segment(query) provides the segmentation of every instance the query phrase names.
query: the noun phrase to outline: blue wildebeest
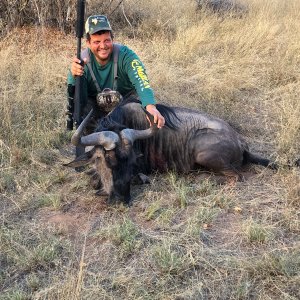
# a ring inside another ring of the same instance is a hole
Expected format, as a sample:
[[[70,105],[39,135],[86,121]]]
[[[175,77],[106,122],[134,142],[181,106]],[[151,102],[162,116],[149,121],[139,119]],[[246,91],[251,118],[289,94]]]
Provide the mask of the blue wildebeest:
[[[131,202],[130,185],[133,175],[141,174],[149,174],[154,171],[164,172],[172,169],[180,173],[184,173],[201,168],[225,175],[237,179],[242,179],[239,171],[244,164],[251,163],[276,169],[276,165],[268,159],[263,158],[250,152],[244,139],[226,122],[218,118],[210,116],[199,111],[185,108],[173,107],[158,104],[157,108],[165,118],[167,124],[160,130],[153,123],[150,127],[145,112],[139,103],[122,103],[99,123],[97,130],[93,133],[82,137],[82,132],[88,121],[89,115],[84,120],[72,137],[72,144],[77,145],[89,146],[89,150],[66,166],[76,167],[94,163],[93,169],[89,172],[92,184],[98,191],[98,195],[107,195],[110,201],[117,195],[127,204]]]

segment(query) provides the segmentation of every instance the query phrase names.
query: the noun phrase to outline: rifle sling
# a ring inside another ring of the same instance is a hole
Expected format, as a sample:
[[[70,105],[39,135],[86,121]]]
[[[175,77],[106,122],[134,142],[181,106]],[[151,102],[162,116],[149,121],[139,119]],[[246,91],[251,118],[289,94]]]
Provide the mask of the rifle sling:
[[[119,44],[115,43],[113,49],[113,53],[114,69],[114,75],[113,90],[116,91],[117,89],[117,81],[118,77],[117,73],[118,61],[119,52],[121,45],[122,44]]]
[[[101,93],[101,89],[97,81],[94,73],[92,69],[91,63],[89,62],[87,62],[87,66],[89,70],[93,81],[97,90],[97,93]]]

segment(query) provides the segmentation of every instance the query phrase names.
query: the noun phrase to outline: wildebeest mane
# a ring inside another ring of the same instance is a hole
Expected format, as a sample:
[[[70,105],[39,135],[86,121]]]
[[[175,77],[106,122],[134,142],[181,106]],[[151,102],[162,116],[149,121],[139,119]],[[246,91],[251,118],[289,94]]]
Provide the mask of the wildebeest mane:
[[[128,101],[124,100],[111,112],[105,117],[100,120],[96,131],[102,131],[109,130],[113,131],[117,133],[125,128],[142,129],[149,127],[149,123],[146,118],[146,113],[143,112],[141,107],[137,110],[130,109],[129,104],[132,103],[142,103],[137,99],[132,99],[132,98]],[[156,107],[165,119],[165,126],[170,129],[174,130],[178,129],[181,122],[175,112],[171,107],[161,104],[157,104]]]
[[[157,104],[156,107],[165,119],[165,126],[169,128],[170,129],[177,130],[180,125],[181,122],[179,118],[176,114],[173,108],[170,107],[162,104]]]

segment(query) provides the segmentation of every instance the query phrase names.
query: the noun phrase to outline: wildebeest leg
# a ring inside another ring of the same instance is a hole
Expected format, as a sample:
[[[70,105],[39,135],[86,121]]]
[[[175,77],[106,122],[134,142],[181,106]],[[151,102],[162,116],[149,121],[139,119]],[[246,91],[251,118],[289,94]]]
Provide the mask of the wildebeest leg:
[[[130,181],[128,184],[124,185],[118,185],[119,180],[118,179],[115,183],[115,190],[119,192],[116,193],[116,195],[122,199],[124,204],[130,206],[131,204],[130,186]]]
[[[226,149],[218,149],[218,147],[214,147],[216,151],[214,151],[210,149],[205,149],[201,151],[198,151],[196,155],[196,162],[199,166],[204,168],[208,170],[211,170],[217,173],[221,173],[221,174],[226,176],[227,177],[232,178],[236,181],[243,181],[243,177],[229,162],[228,155]]]
[[[129,185],[129,190],[127,191],[125,196],[124,197],[124,203],[125,205],[130,206],[132,205],[132,202],[130,192],[130,187]]]
[[[114,192],[111,192],[109,196],[108,195],[107,203],[108,205],[112,205],[116,203],[116,198]]]
[[[139,181],[140,184],[149,184],[150,182],[150,178],[146,175],[142,173],[138,173],[136,176],[136,177]]]
[[[76,146],[75,150],[75,154],[76,158],[78,158],[84,154],[85,152],[85,146],[79,145],[77,146]],[[84,166],[79,166],[74,168],[76,172],[83,172],[85,168]]]
[[[109,196],[107,192],[102,189],[99,189],[95,194],[98,196]]]
[[[121,201],[127,206],[131,206],[132,204],[130,193],[130,189],[129,187],[129,191],[126,191],[126,195],[121,195],[123,196],[118,195],[113,192],[109,195],[108,194],[107,204],[109,205],[113,205],[117,203],[118,198],[120,198],[124,201]],[[97,193],[97,195],[103,196],[107,196],[107,193],[105,191],[101,190],[100,189]]]

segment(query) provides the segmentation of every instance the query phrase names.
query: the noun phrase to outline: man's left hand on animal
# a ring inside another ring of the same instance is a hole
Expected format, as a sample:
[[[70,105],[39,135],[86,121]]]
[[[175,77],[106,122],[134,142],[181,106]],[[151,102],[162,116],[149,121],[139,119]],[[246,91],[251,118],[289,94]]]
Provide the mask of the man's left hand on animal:
[[[150,85],[147,73],[143,64],[135,52],[124,45],[113,43],[113,32],[107,17],[102,15],[89,16],[85,25],[87,50],[86,48],[81,54],[82,63],[77,57],[73,58],[68,75],[68,98],[74,98],[75,90],[75,80],[76,76],[82,76],[82,91],[81,96],[82,118],[84,118],[93,107],[93,116],[90,123],[86,128],[86,134],[93,132],[97,125],[97,121],[113,109],[116,103],[110,100],[105,102],[107,90],[109,97],[114,94],[118,98],[129,99],[129,97],[140,100],[141,104],[153,117],[154,123],[157,123],[158,128],[164,127],[165,119],[155,107],[156,102],[153,90]],[[104,104],[101,102],[104,98]]]

